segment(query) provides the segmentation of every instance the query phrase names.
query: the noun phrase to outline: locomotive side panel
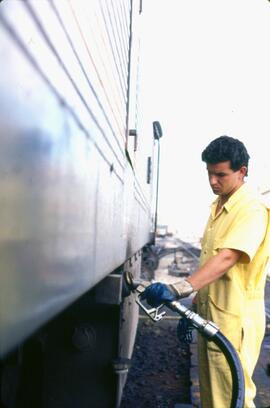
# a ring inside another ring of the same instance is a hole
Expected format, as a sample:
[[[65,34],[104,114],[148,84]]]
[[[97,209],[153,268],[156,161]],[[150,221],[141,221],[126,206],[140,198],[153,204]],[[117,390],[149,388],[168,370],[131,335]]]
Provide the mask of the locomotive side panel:
[[[133,297],[127,297],[123,285],[123,271],[129,271],[136,275],[140,275],[142,247],[151,240],[152,176],[147,180],[147,164],[154,151],[152,134],[145,134],[140,115],[138,78],[139,74],[139,40],[137,33],[139,27],[142,4],[140,0],[92,0],[88,2],[73,0],[13,0],[0,3],[0,55],[1,65],[0,88],[0,189],[0,269],[0,388],[4,391],[0,398],[1,403],[8,408],[19,406],[50,408],[84,406],[119,407],[135,339],[138,310]]]
[[[1,97],[0,121],[1,125],[1,220],[0,233],[1,273],[0,277],[1,297],[1,329],[0,353],[4,354],[38,327],[100,281],[123,263],[146,243],[149,238],[150,216],[147,189],[143,193],[125,156],[128,74],[129,38],[131,3],[120,1],[114,3],[94,1],[90,3],[40,0],[3,2],[0,7],[1,57],[2,64],[0,81]]]

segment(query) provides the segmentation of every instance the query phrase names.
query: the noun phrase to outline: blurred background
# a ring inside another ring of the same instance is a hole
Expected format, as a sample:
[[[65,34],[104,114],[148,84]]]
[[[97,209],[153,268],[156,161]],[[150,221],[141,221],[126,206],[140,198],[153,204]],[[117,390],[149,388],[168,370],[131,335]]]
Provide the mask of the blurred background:
[[[269,47],[270,29],[270,3],[265,0],[204,0],[145,0],[143,6],[142,76],[144,80],[141,91],[145,121],[159,120],[163,129],[160,151],[159,215],[157,224],[166,224],[183,239],[195,240],[201,236],[209,210],[209,206],[214,197],[209,187],[205,165],[201,160],[201,152],[212,139],[225,134],[239,139],[245,143],[251,157],[248,181],[260,192],[270,189],[270,166],[268,145],[270,132],[270,81],[269,77],[270,67]]]

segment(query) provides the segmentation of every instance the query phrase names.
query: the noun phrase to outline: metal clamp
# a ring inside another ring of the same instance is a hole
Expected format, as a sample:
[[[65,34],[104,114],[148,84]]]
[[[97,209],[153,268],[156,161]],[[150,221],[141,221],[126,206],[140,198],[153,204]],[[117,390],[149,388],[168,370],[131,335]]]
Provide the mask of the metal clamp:
[[[216,334],[219,330],[218,326],[213,322],[211,321],[206,320],[203,318],[198,314],[189,309],[178,301],[174,301],[170,303],[169,307],[174,311],[181,315],[183,317],[187,318],[192,324],[194,328],[195,328],[206,337],[210,339],[211,338],[216,335]]]

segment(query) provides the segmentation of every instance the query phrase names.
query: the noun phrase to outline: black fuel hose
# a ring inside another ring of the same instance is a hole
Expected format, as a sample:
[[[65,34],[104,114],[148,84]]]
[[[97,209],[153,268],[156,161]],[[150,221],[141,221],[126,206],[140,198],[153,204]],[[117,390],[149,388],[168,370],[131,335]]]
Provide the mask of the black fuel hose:
[[[235,349],[229,340],[220,332],[218,328],[213,322],[205,320],[199,315],[182,304],[178,301],[165,302],[166,306],[183,317],[187,319],[189,323],[200,332],[201,335],[206,338],[207,341],[213,341],[221,351],[225,357],[230,369],[232,377],[232,395],[230,408],[244,408],[245,388],[245,381],[242,366],[238,355]],[[160,313],[160,310],[165,304],[161,305],[157,308],[147,309],[140,300],[140,295],[145,288],[145,285],[140,282],[136,283],[133,279],[132,273],[125,272],[125,278],[126,282],[131,291],[137,291],[139,294],[136,301],[139,305],[152,320],[157,321],[161,319],[165,312]],[[141,286],[141,290],[137,289]]]
[[[201,316],[189,309],[178,301],[167,302],[166,306],[178,313],[196,328],[203,337],[208,341],[213,341],[224,355],[229,365],[232,377],[232,396],[230,408],[244,408],[245,388],[245,383],[242,365],[238,355],[234,347],[228,339],[224,336],[213,322],[204,320]]]
[[[220,349],[223,353],[229,365],[231,371],[232,377],[232,398],[230,408],[243,408],[244,404],[245,390],[245,384],[243,371],[242,366],[237,353],[235,349],[227,338],[219,331],[212,337],[206,339],[209,341],[213,341]]]

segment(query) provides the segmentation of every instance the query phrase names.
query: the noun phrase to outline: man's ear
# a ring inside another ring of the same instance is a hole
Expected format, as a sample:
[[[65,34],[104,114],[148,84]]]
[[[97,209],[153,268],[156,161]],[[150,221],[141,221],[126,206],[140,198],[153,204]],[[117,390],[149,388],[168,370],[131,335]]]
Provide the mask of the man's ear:
[[[246,166],[242,166],[239,170],[241,175],[243,176],[243,179],[246,175],[247,177],[248,168]]]

